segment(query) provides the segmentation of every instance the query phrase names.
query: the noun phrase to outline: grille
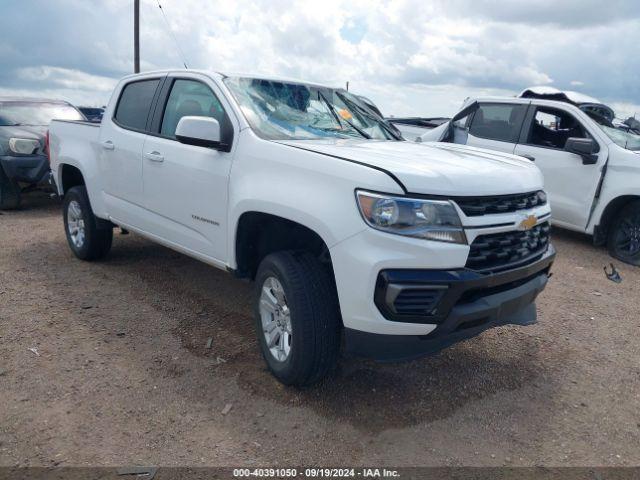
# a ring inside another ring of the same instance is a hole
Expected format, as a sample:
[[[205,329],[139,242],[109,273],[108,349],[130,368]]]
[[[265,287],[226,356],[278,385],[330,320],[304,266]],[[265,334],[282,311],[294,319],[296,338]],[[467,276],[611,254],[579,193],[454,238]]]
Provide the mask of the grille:
[[[546,194],[541,191],[531,192],[531,193],[507,195],[483,197],[459,197],[453,199],[467,216],[478,216],[488,214],[492,214],[512,212],[546,204],[547,203]]]
[[[393,306],[397,314],[404,315],[431,315],[445,291],[441,289],[419,288],[404,288],[398,295],[394,301]]]
[[[487,271],[504,269],[513,266],[525,264],[534,261],[542,255],[548,248],[550,227],[548,221],[534,227],[527,231],[512,231],[493,234],[481,235],[472,242],[466,266],[474,270]]]

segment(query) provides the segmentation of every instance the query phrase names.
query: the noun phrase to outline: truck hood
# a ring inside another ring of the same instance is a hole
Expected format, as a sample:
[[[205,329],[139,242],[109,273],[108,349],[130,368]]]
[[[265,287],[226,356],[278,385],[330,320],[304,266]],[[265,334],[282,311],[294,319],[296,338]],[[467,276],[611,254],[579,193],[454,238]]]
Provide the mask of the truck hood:
[[[421,143],[394,141],[380,141],[349,139],[320,139],[318,140],[301,140],[279,141],[279,143],[372,166],[387,171],[400,180],[408,192],[424,194],[454,196],[499,195],[534,191],[543,187],[543,178],[538,168],[528,160],[518,156],[461,145],[446,143]]]
[[[44,137],[48,128],[47,126],[35,126],[20,125],[16,126],[0,126],[0,138],[5,139],[13,137],[39,139],[45,138]]]

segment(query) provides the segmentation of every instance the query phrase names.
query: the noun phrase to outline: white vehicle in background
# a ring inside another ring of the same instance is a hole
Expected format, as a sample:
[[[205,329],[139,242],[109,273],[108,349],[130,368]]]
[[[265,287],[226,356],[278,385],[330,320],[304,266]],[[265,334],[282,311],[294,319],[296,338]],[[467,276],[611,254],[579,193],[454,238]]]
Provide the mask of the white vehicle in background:
[[[433,117],[429,118],[421,117],[385,117],[381,111],[374,102],[367,97],[357,94],[357,98],[361,100],[372,112],[385,120],[389,126],[395,129],[396,133],[400,134],[405,140],[414,141],[427,131],[447,122],[450,118],[442,117]]]
[[[386,120],[400,131],[404,139],[410,141],[414,141],[425,133],[449,121],[451,118],[443,117],[424,118],[422,117],[387,117]]]
[[[292,81],[179,70],[141,74],[124,78],[117,86],[100,124],[54,121],[50,130],[51,165],[59,194],[64,196],[63,219],[69,246],[78,259],[92,260],[106,256],[111,246],[113,226],[119,226],[222,269],[255,281],[255,322],[261,351],[272,373],[285,384],[304,385],[318,381],[334,367],[343,338],[346,351],[382,359],[411,358],[440,349],[493,327],[506,324],[528,325],[536,321],[535,298],[544,289],[555,254],[549,239],[550,209],[542,188],[542,176],[536,166],[515,156],[442,143],[428,147],[403,140],[385,121],[345,90]]]
[[[448,142],[519,155],[535,163],[542,170],[545,180],[545,188],[553,208],[553,225],[593,235],[595,244],[607,244],[610,254],[621,261],[640,266],[640,137],[631,130],[626,131],[614,124],[614,115],[611,109],[594,99],[571,92],[545,91],[529,88],[517,98],[503,97],[468,99],[460,112],[448,122],[422,135],[418,140],[424,142]]]

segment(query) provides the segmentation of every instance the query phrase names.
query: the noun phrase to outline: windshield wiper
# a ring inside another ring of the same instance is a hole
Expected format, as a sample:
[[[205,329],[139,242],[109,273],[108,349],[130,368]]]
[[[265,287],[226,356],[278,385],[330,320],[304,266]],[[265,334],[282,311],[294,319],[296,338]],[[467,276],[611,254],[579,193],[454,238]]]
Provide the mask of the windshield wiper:
[[[367,110],[347,98],[337,91],[336,94],[343,102],[356,109],[364,115],[370,119],[371,119],[380,125],[396,140],[400,140],[402,139],[386,122],[383,118],[373,114]]]
[[[349,125],[353,129],[363,137],[367,139],[371,139],[371,136],[348,120],[342,116],[342,121],[337,113],[333,104],[331,104],[320,90],[318,90],[318,96],[323,100],[338,123],[339,125],[343,124],[341,122],[343,121]]]
[[[344,128],[340,126],[341,127],[319,127],[315,126],[312,128],[325,132],[333,133],[341,135],[340,138],[357,136],[358,138],[360,135],[356,130],[352,131]]]

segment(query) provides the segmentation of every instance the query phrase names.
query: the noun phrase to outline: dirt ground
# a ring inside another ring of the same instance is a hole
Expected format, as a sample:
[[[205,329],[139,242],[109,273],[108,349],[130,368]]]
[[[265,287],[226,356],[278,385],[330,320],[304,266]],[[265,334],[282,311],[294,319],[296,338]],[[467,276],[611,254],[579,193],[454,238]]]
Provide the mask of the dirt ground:
[[[65,243],[59,205],[43,196],[29,199],[21,211],[0,214],[0,465],[146,465],[235,466],[476,465],[481,466],[520,465],[640,465],[640,270],[615,262],[624,279],[620,285],[607,280],[602,267],[611,261],[604,250],[594,248],[586,237],[556,230],[553,237],[559,254],[549,286],[538,300],[539,324],[528,327],[501,327],[434,355],[411,363],[387,365],[345,358],[333,378],[319,387],[301,391],[283,387],[269,375],[257,351],[250,309],[251,284],[133,235],[116,235],[110,257],[101,263],[85,263],[75,259]]]

